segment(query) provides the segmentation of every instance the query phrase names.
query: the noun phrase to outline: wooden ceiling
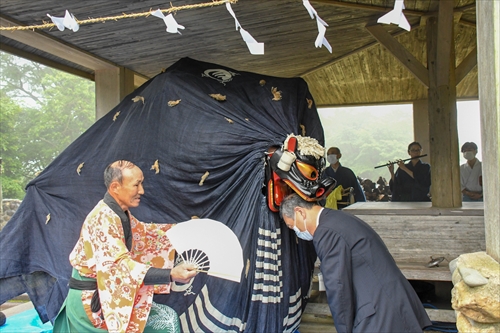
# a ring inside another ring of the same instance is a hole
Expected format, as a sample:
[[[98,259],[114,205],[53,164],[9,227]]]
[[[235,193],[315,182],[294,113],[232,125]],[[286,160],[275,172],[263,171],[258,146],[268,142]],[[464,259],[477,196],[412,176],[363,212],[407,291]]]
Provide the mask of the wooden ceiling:
[[[325,35],[333,49],[331,54],[325,47],[316,48],[314,42],[318,33],[316,20],[311,19],[301,0],[239,0],[231,6],[241,26],[258,41],[265,44],[265,55],[251,55],[239,32],[235,31],[235,21],[223,4],[200,8],[180,10],[175,13],[176,21],[185,27],[181,34],[166,33],[163,20],[153,16],[121,19],[81,25],[79,31],[48,29],[29,31],[0,31],[0,49],[49,64],[58,64],[83,76],[93,78],[93,66],[73,60],[72,56],[44,49],[45,40],[57,41],[78,51],[95,57],[97,62],[126,67],[147,78],[154,76],[183,57],[220,64],[241,71],[248,71],[283,77],[301,77],[306,80],[318,106],[399,102],[427,98],[427,89],[389,52],[373,36],[365,27],[376,24],[378,17],[393,9],[395,0],[310,0],[317,13],[328,25]],[[69,1],[65,0],[1,0],[0,5],[0,21],[2,26],[35,25],[50,21],[47,15],[62,16],[67,8],[78,20],[148,12],[152,10],[208,3],[212,0],[184,0],[165,2],[146,0]],[[384,29],[393,36],[426,67],[426,19],[436,13],[440,0],[405,0],[405,14],[413,29],[409,33],[394,25],[383,25]],[[460,64],[476,47],[475,0],[441,0],[454,1],[456,65]],[[478,98],[477,70],[475,66],[457,86],[458,98]]]

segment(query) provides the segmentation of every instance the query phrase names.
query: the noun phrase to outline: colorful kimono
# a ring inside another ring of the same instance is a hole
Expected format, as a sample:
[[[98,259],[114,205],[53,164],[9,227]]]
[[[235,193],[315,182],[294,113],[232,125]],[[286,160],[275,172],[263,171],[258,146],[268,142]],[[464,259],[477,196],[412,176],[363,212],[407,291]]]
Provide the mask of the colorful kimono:
[[[147,224],[139,221],[128,212],[132,234],[132,249],[128,251],[121,219],[102,199],[88,215],[82,227],[80,237],[70,255],[70,262],[74,268],[73,277],[79,280],[96,279],[101,308],[98,312],[91,312],[91,301],[94,290],[70,290],[54,325],[54,331],[65,328],[69,331],[83,331],[88,332],[105,330],[111,332],[124,332],[131,333],[144,331],[152,305],[153,293],[170,293],[170,285],[143,285],[143,279],[150,267],[172,269],[175,252],[165,234],[173,225],[169,224]],[[86,316],[74,306],[78,303],[82,305]]]

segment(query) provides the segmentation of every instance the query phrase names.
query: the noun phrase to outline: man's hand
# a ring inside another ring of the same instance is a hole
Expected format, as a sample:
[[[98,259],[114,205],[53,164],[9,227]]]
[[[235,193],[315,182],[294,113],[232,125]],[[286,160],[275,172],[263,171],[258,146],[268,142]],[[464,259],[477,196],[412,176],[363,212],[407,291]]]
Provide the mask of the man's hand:
[[[397,160],[398,167],[406,171],[407,170],[408,170],[403,160],[402,159],[398,159],[400,160]]]
[[[196,270],[197,266],[193,264],[190,264],[184,263],[179,265],[172,268],[170,275],[172,281],[183,283],[188,283],[193,277],[197,275],[197,271]]]
[[[393,162],[389,161],[390,164],[388,166],[389,172],[390,170],[391,175],[394,175],[394,166]]]
[[[463,192],[466,195],[470,197],[470,198],[474,200],[478,200],[482,198],[482,194],[481,192],[477,192],[465,190],[461,192]]]
[[[482,193],[477,192],[473,192],[471,196],[472,199],[477,200],[481,199],[482,195]]]

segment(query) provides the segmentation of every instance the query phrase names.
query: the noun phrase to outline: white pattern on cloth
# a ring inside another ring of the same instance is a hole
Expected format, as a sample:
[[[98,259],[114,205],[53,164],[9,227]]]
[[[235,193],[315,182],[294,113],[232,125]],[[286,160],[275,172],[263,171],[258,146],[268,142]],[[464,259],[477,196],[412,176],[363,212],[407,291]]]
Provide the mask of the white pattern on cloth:
[[[167,332],[180,332],[180,325],[177,313],[171,308],[165,305],[153,302],[151,311],[147,321],[146,325],[156,330],[161,330]]]

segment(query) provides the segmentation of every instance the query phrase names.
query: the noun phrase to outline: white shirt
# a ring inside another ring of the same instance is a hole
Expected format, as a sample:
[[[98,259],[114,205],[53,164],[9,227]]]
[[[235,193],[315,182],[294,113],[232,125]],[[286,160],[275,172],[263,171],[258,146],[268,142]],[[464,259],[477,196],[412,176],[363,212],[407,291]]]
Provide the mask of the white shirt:
[[[318,213],[316,223],[316,228],[319,224],[319,220],[321,213],[324,209],[324,207],[322,207]]]
[[[472,169],[467,162],[460,166],[461,190],[467,189],[467,190],[475,192],[482,192],[482,186],[480,182],[480,177],[482,177],[482,171],[481,162],[477,159]]]

